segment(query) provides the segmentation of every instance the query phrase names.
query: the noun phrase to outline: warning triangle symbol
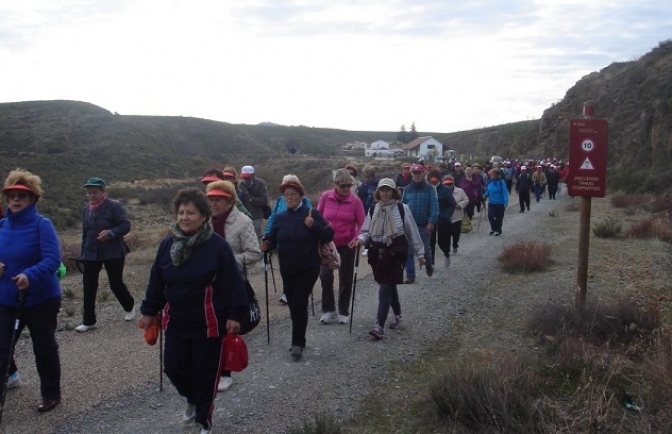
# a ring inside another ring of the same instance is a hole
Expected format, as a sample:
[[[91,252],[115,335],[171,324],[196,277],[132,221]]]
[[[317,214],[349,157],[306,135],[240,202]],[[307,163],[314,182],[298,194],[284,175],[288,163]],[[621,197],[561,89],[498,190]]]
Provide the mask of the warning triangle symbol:
[[[589,158],[586,158],[580,167],[580,169],[590,170],[594,170],[594,167],[590,161]]]

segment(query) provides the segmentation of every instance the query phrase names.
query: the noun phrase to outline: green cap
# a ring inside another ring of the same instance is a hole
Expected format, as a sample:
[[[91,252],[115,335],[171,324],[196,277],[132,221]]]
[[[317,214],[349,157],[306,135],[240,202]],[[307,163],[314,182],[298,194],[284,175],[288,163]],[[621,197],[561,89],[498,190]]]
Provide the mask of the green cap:
[[[85,188],[88,187],[95,187],[103,189],[106,185],[103,179],[97,177],[93,177],[88,179],[84,186]]]

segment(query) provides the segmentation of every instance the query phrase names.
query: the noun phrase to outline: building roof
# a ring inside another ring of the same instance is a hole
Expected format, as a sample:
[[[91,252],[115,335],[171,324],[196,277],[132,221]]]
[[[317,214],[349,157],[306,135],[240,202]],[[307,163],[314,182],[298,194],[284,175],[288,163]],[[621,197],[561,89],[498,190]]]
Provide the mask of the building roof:
[[[423,137],[418,137],[418,138],[403,146],[402,150],[403,149],[407,150],[415,148],[419,146],[427,140],[433,138],[430,136],[425,136]]]

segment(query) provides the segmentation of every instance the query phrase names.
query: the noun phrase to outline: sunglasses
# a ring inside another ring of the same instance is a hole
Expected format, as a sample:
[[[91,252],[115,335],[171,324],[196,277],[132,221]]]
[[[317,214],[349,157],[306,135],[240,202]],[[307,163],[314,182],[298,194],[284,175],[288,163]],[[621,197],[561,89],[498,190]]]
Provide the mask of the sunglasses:
[[[6,193],[6,197],[11,200],[17,199],[20,200],[24,200],[28,198],[30,194],[26,193],[8,193],[7,195]]]
[[[337,184],[337,185],[339,188],[348,189],[352,187],[354,185],[351,183],[348,183],[344,184]]]

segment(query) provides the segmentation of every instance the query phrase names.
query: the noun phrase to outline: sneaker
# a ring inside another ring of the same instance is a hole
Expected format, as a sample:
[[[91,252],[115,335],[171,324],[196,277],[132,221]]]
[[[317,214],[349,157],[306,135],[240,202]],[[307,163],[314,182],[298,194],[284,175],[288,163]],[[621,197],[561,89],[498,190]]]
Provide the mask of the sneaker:
[[[490,231],[489,235],[491,236],[495,234],[495,231]]]
[[[130,311],[125,311],[124,321],[134,321],[136,316],[135,305],[134,305]]]
[[[348,315],[340,315],[339,313],[338,318],[339,325],[340,324],[347,324],[351,321],[350,320]]]
[[[7,383],[7,390],[18,387],[21,385],[21,380],[19,375],[18,372],[16,372],[8,376]]]
[[[404,280],[404,284],[413,284],[415,280],[415,277],[408,277]]]
[[[205,427],[201,427],[203,428],[201,429],[200,434],[210,434],[212,433],[212,429],[206,429]]]
[[[290,352],[291,357],[295,359],[296,360],[298,360],[302,357],[303,349],[302,347],[296,345],[292,345]]]
[[[375,340],[379,340],[383,339],[384,331],[382,327],[381,326],[376,324],[369,332],[369,336],[370,334]]]
[[[453,254],[457,254],[458,250],[458,249],[457,247],[453,247]]]
[[[279,301],[282,305],[286,305],[288,304],[286,296],[287,295],[283,293]]]
[[[520,213],[524,213],[525,212],[524,209],[522,209],[518,212]]]
[[[450,267],[451,263],[451,257],[449,256],[445,256],[444,259],[444,267]]]
[[[362,255],[363,256],[368,256],[368,249],[364,249]]]
[[[337,317],[336,312],[334,311],[330,312],[328,312],[324,313],[320,320],[321,323],[324,324],[329,324],[331,321],[336,319]]]
[[[221,392],[228,390],[231,386],[233,381],[232,382],[232,377],[228,376],[223,376],[225,377],[221,377],[218,386],[218,391]]]
[[[432,276],[434,272],[434,267],[431,265],[426,265],[426,273],[428,277],[432,277]]]
[[[502,232],[499,232],[499,231],[495,233],[495,236],[501,236],[502,234]]]
[[[96,324],[90,325],[81,324],[75,328],[75,332],[76,331],[80,333],[84,333],[96,328]]]
[[[187,404],[187,406],[184,413],[182,417],[182,421],[187,424],[191,423],[194,419],[196,415],[196,405],[194,404]]]
[[[528,205],[527,207],[527,211],[530,211],[530,207]]]
[[[399,316],[395,316],[389,321],[388,328],[392,329],[396,329],[399,327],[403,320],[402,317],[402,315],[397,315]]]

